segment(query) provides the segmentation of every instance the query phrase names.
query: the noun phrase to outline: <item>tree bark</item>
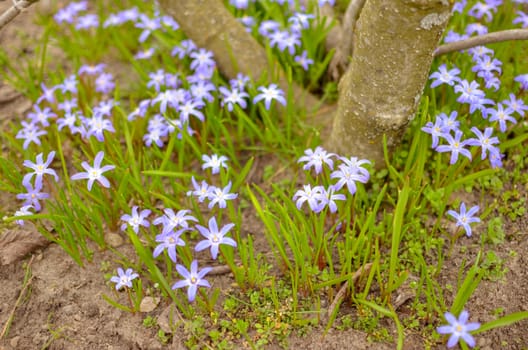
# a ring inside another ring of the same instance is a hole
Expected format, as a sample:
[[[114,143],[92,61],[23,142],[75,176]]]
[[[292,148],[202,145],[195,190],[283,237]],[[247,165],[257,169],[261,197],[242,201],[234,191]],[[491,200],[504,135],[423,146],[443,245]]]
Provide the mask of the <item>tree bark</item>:
[[[223,75],[229,78],[234,78],[238,72],[248,75],[254,80],[264,77],[276,82],[286,93],[291,85],[296,102],[305,106],[308,111],[314,108],[320,103],[318,99],[296,84],[289,84],[278,62],[269,62],[266,51],[250,33],[246,32],[244,27],[230,13],[220,0],[161,0],[160,5],[167,13],[173,16],[187,36],[194,41],[197,45],[213,52],[220,71]]]
[[[433,58],[433,54],[450,17],[451,10],[449,0],[367,0],[363,8],[354,31],[353,54],[349,67],[339,84],[339,99],[331,135],[326,145],[329,150],[345,156],[355,156],[368,159],[374,162],[377,168],[383,167],[383,136],[387,135],[387,142],[390,150],[399,144],[408,124],[413,118],[419,103]]]

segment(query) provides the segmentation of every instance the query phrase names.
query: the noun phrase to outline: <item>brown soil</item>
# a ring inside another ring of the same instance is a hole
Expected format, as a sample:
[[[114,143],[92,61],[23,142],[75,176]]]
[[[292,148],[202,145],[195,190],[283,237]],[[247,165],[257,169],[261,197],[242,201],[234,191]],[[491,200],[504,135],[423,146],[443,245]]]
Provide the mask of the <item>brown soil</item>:
[[[114,266],[114,258],[110,252],[96,252],[93,262],[80,269],[60,247],[53,244],[36,251],[22,260],[0,267],[0,327],[4,327],[11,315],[13,321],[4,339],[0,339],[0,350],[49,349],[185,349],[177,333],[168,344],[162,344],[156,334],[158,327],[146,328],[142,320],[148,315],[164,320],[168,304],[162,301],[152,312],[131,314],[114,308],[101,298],[106,294],[126,304],[126,296],[122,293],[114,293],[104,278],[103,262],[109,262]],[[501,315],[528,309],[528,240],[526,232],[528,215],[512,223],[508,220],[506,242],[493,248],[497,255],[504,260],[505,276],[497,281],[484,280],[469,301],[468,307],[473,321],[485,322],[493,319],[495,310],[503,308]],[[323,329],[315,329],[304,336],[292,335],[288,341],[290,349],[394,349],[395,345],[391,343],[372,343],[365,333],[350,329],[341,331],[332,328],[325,336]],[[32,22],[32,14],[38,10],[45,11],[48,4],[44,1],[43,5],[35,6],[0,32],[0,42],[3,48],[9,44],[11,57],[18,59],[25,55],[31,55],[31,49],[21,37],[39,40],[39,30]],[[528,349],[528,320],[511,326],[481,334],[476,337],[480,348],[485,350],[506,349]],[[471,262],[475,257],[472,253],[479,244],[478,231],[485,230],[484,224],[475,228],[476,233],[471,239],[463,239],[469,249],[456,249],[451,259],[445,262],[440,281],[442,285],[456,285],[459,268],[464,260]],[[5,131],[5,121],[22,114],[32,104],[4,84],[0,84],[0,124]],[[423,339],[418,331],[408,331],[404,349],[424,349]],[[12,197],[2,193],[0,200],[0,216],[13,212],[15,203]],[[209,279],[213,286],[229,285],[230,281],[227,275]],[[27,288],[23,289],[24,276],[29,269],[32,276]],[[257,250],[268,251],[265,241],[257,241]],[[403,305],[399,310],[401,317],[405,316],[409,305]],[[131,254],[130,248],[125,245],[119,248],[126,254]],[[0,235],[14,228],[0,226]],[[393,324],[387,320],[387,326],[395,336]],[[11,4],[0,4],[0,11]],[[269,345],[267,349],[276,349],[279,345]],[[445,294],[448,301],[455,295]],[[444,344],[432,348],[445,349]],[[246,344],[240,343],[240,348],[247,348]]]

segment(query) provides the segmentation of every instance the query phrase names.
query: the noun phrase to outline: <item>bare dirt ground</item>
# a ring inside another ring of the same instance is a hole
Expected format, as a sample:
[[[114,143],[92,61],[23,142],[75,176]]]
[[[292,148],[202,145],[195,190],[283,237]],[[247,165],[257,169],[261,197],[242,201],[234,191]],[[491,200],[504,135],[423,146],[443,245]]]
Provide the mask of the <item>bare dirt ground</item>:
[[[4,332],[0,339],[0,350],[31,349],[185,349],[181,337],[176,333],[167,344],[163,344],[157,336],[158,326],[147,328],[142,324],[147,315],[157,318],[162,330],[166,325],[167,303],[161,302],[152,312],[131,314],[114,308],[101,298],[104,293],[125,302],[125,294],[114,295],[104,278],[104,262],[115,262],[110,252],[96,252],[93,262],[81,268],[59,247],[52,244],[39,249],[21,260],[0,266],[0,332]],[[469,301],[468,308],[471,313],[471,320],[483,323],[500,315],[528,309],[528,237],[526,229],[528,225],[528,215],[513,222],[506,218],[506,242],[492,249],[504,261],[502,268],[508,271],[497,281],[484,280]],[[305,336],[291,335],[288,341],[290,349],[394,349],[395,345],[391,343],[371,343],[365,333],[351,329],[340,331],[332,328],[325,336],[322,329],[315,329]],[[39,30],[33,23],[34,11],[47,11],[45,3],[29,10],[0,32],[0,43],[3,48],[8,48],[11,56],[15,60],[32,53],[30,42],[39,39]],[[479,348],[484,350],[507,349],[528,349],[528,320],[509,327],[481,334],[476,337]],[[4,82],[0,82],[0,122],[2,133],[6,130],[7,120],[13,121],[30,107],[31,103],[18,94]],[[475,257],[467,252],[477,250],[457,247],[450,260],[445,262],[441,282],[444,286],[457,284],[458,270],[463,261],[472,261]],[[17,204],[13,195],[2,194],[0,198],[0,215],[12,214]],[[424,349],[424,344],[419,332],[408,331],[404,349]],[[466,241],[471,248],[479,245],[478,232],[485,229],[484,224],[475,228],[476,235]],[[231,283],[228,276],[210,279],[213,287]],[[18,228],[10,226],[0,226],[0,236]],[[528,184],[517,184],[526,202]],[[405,304],[399,309],[400,317],[405,317],[409,310]],[[257,242],[257,249],[267,250],[266,242]],[[132,252],[125,243],[119,249],[126,254]],[[13,321],[6,333],[3,328],[11,317]],[[23,279],[26,274],[31,277],[25,288]],[[394,326],[387,320],[387,325],[394,336]],[[448,301],[452,299],[456,290],[451,294],[445,294]],[[269,345],[266,349],[276,349],[279,345]],[[247,344],[241,341],[240,348],[248,348]],[[439,345],[432,348],[444,349],[446,345]],[[0,10],[9,5],[0,3]],[[23,230],[31,230],[29,225]]]

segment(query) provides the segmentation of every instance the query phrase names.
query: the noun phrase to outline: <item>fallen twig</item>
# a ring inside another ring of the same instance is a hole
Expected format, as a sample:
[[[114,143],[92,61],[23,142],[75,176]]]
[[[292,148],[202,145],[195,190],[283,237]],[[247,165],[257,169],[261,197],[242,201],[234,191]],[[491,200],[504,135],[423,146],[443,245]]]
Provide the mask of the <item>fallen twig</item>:
[[[8,9],[1,15],[0,16],[0,30],[10,22],[16,17],[23,11],[33,4],[40,0],[13,0],[13,6],[12,6]]]
[[[227,265],[222,265],[220,266],[214,266],[210,272],[209,271],[208,275],[222,275],[231,272],[231,268]]]
[[[334,312],[339,303],[343,300],[347,292],[349,285],[349,281],[347,280],[340,289],[336,295],[333,301],[328,309],[326,316],[326,320],[329,320],[331,316]],[[360,277],[364,274],[369,272],[372,267],[372,263],[368,263],[357,270],[352,277],[352,282],[355,284]]]
[[[528,40],[528,29],[513,29],[509,30],[499,31],[477,36],[439,46],[434,53],[435,57],[448,53],[467,49],[483,45],[513,40]]]

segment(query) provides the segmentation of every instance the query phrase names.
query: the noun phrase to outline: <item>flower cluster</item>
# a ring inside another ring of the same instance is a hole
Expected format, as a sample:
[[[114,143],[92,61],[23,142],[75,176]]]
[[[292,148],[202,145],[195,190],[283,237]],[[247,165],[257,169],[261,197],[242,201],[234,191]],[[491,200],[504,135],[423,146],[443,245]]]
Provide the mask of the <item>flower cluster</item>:
[[[327,206],[331,213],[335,213],[338,209],[336,201],[342,201],[346,200],[345,194],[340,193],[336,193],[346,186],[349,194],[353,195],[357,190],[356,182],[363,183],[368,182],[370,175],[367,169],[362,166],[371,163],[367,160],[360,160],[356,157],[346,158],[326,151],[322,147],[318,146],[315,150],[309,149],[305,150],[305,155],[299,158],[298,163],[305,163],[302,168],[309,171],[312,167],[317,175],[322,173],[326,167],[331,171],[330,178],[338,180],[333,184],[329,185],[328,187],[320,186],[313,187],[309,184],[304,186],[294,194],[293,198],[296,202],[297,209],[301,209],[302,205],[307,202],[311,210],[315,213],[321,213]],[[334,158],[341,162],[334,171]]]
[[[164,251],[172,262],[177,263],[178,259],[177,247],[183,247],[187,245],[183,237],[185,233],[196,230],[205,238],[196,244],[194,251],[199,252],[209,248],[212,259],[217,260],[221,244],[237,247],[236,241],[226,235],[236,226],[232,222],[219,227],[216,216],[211,216],[206,227],[197,223],[200,221],[187,209],[182,209],[176,212],[171,208],[165,208],[162,215],[154,218],[152,224],[156,226],[161,226],[161,233],[156,235],[155,240],[157,244],[152,253],[154,258],[159,257]],[[174,284],[173,289],[184,287],[188,287],[188,298],[190,302],[194,301],[198,286],[210,287],[209,283],[203,278],[210,271],[209,267],[204,268],[198,272],[197,260],[192,260],[190,272],[184,265],[177,264],[176,269],[185,279]],[[216,203],[220,209],[226,207],[226,201],[235,199],[238,195],[229,192],[231,186],[231,182],[223,189],[207,184],[203,180],[204,190],[196,195],[200,203],[206,198],[210,200],[209,208],[213,208]],[[148,209],[140,210],[138,206],[133,206],[131,214],[125,214],[120,217],[123,222],[121,229],[125,230],[129,227],[133,230],[134,234],[138,234],[141,227],[148,228],[152,225],[148,218],[152,211]],[[212,174],[218,174],[221,167],[227,169],[227,157],[215,155],[203,155],[203,169],[212,168]],[[190,191],[190,195],[194,197],[196,190]],[[193,176],[192,182],[196,188],[196,181]]]
[[[310,21],[316,17],[314,14],[307,13],[300,11],[294,11],[287,19],[288,26],[284,27],[280,22],[272,19],[268,19],[261,21],[257,26],[257,21],[253,17],[246,15],[239,17],[239,21],[245,26],[247,31],[252,32],[254,28],[258,33],[261,39],[268,43],[271,48],[274,48],[280,52],[284,52],[290,55],[293,59],[293,63],[297,65],[305,71],[308,71],[314,60],[308,56],[308,51],[302,48],[302,32],[310,27]],[[231,0],[230,4],[237,9],[242,10],[247,9],[249,4],[249,0]],[[318,3],[320,7],[327,5],[334,6],[335,1],[321,0]],[[295,1],[287,1],[289,9],[295,9]],[[275,0],[282,6],[286,1]],[[301,6],[302,10],[305,7]]]
[[[482,131],[473,125],[470,129],[474,136],[463,140],[466,128],[457,120],[458,112],[454,110],[448,118],[444,113],[437,116],[434,122],[429,122],[421,129],[432,135],[432,148],[439,152],[451,152],[450,164],[456,163],[460,155],[466,157],[471,160],[471,153],[466,147],[471,146],[481,147],[481,159],[488,158],[492,168],[501,167],[503,155],[499,148],[499,138],[491,136],[495,128],[502,133],[506,133],[510,124],[516,124],[519,117],[523,118],[528,107],[515,93],[510,93],[509,98],[499,101],[492,99],[487,96],[489,90],[496,91],[501,87],[502,62],[494,56],[494,51],[484,46],[470,48],[466,53],[471,57],[473,64],[471,70],[477,75],[473,81],[460,78],[460,69],[454,66],[449,70],[445,64],[440,65],[437,71],[430,75],[432,89],[442,85],[449,85],[457,95],[457,101],[462,105],[468,105],[468,117],[478,115],[491,124]],[[502,1],[489,0],[484,2],[478,2],[469,9],[467,14],[479,20],[490,22]],[[488,32],[487,27],[481,23],[471,23],[466,26],[466,33],[461,35],[450,30],[443,41],[450,42],[461,40],[475,34],[479,36]],[[514,80],[520,83],[522,91],[527,88],[525,74],[515,76]],[[458,1],[454,7],[454,11],[462,13],[467,5],[465,1]],[[443,145],[439,145],[439,140],[445,141]]]

